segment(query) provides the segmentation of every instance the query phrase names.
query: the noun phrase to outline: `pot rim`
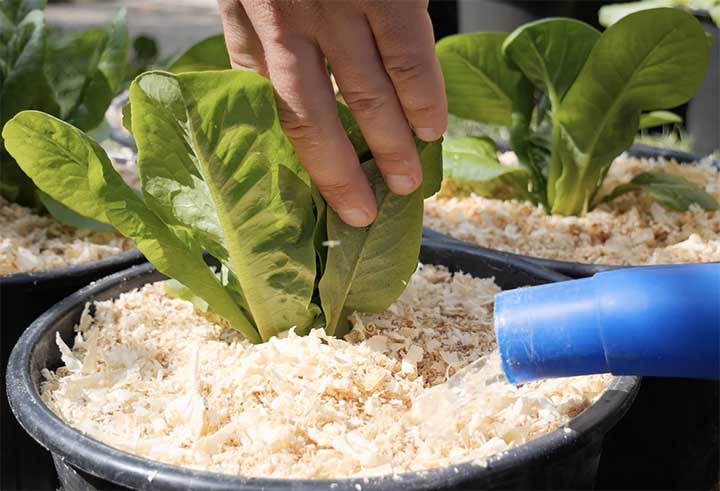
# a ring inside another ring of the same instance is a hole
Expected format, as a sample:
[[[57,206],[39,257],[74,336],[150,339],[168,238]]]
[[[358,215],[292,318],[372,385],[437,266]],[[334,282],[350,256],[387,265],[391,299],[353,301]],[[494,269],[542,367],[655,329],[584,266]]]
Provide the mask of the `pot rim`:
[[[126,263],[134,261],[145,261],[144,257],[138,249],[134,248],[118,254],[97,260],[63,267],[32,272],[21,272],[0,276],[0,288],[10,288],[21,285],[34,284],[42,282],[57,280],[67,276],[74,276],[80,274],[96,272],[101,273],[106,269]]]
[[[550,455],[571,449],[602,428],[614,425],[631,404],[639,388],[640,377],[614,377],[608,387],[594,403],[564,426],[480,463],[469,462],[423,471],[363,478],[311,479],[250,478],[196,470],[154,461],[119,450],[93,439],[65,423],[47,407],[40,397],[31,375],[31,363],[35,347],[45,332],[83,303],[127,280],[159,281],[164,277],[150,264],[144,264],[113,274],[85,287],[56,304],[31,324],[13,349],[7,370],[7,390],[11,408],[23,428],[44,447],[79,469],[115,483],[137,489],[229,489],[311,490],[322,489],[344,490],[403,489],[420,489],[439,485],[445,487],[475,476],[487,479],[500,475],[512,468],[545,459]],[[424,240],[423,247],[441,251],[455,251],[472,256],[484,256],[504,264],[519,264],[527,271],[551,281],[563,281],[569,278],[533,264],[517,260],[502,252],[492,251],[480,253],[458,245]]]
[[[616,269],[634,267],[645,267],[653,265],[615,265],[600,263],[584,263],[519,254],[505,251],[500,251],[517,259],[526,261],[571,277],[575,278],[592,276],[597,273]],[[631,156],[645,158],[655,158],[660,157],[674,159],[681,163],[698,162],[704,159],[694,154],[677,150],[651,146],[643,144],[633,144],[626,152]],[[479,250],[483,252],[501,250],[486,247],[456,238],[424,226],[423,231],[423,237],[434,241],[462,245],[470,248]],[[500,150],[512,150],[507,143],[497,145]],[[709,162],[720,171],[720,161],[714,159]],[[713,261],[706,264],[714,264],[720,261]]]

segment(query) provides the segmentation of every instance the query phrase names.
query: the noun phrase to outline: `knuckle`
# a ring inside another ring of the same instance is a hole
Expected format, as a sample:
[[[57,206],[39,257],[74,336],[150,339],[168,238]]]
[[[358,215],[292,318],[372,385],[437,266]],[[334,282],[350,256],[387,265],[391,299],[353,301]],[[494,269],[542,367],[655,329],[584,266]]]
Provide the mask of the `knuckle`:
[[[320,140],[320,136],[321,131],[319,127],[312,123],[310,119],[302,116],[291,110],[286,108],[279,108],[278,113],[280,122],[287,136],[297,145],[302,147],[313,146],[317,146]]]
[[[320,191],[326,198],[338,204],[344,203],[353,192],[353,186],[352,182],[346,179],[329,181],[317,184]]]
[[[375,92],[367,91],[345,90],[342,93],[344,99],[352,111],[370,115],[375,115],[380,113],[387,103],[387,98]]]
[[[411,82],[421,80],[428,74],[426,64],[417,57],[407,53],[391,55],[385,55],[383,62],[388,73],[393,79],[404,82]]]
[[[230,58],[231,66],[237,69],[252,71],[260,73],[264,73],[265,69],[264,63],[259,60],[254,56],[244,53],[231,53]]]
[[[382,163],[383,166],[398,166],[405,167],[408,160],[407,153],[408,152],[402,153],[393,149],[373,149],[373,155],[378,163]]]

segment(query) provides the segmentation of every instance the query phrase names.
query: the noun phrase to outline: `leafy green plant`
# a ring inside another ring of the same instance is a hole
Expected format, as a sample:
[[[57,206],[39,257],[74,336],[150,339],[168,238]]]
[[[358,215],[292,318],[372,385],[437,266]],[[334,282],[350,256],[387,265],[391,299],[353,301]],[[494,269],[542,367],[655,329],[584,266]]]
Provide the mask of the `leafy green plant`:
[[[625,17],[602,34],[590,26],[572,19],[548,19],[524,25],[512,33],[482,33],[451,36],[438,42],[437,52],[445,78],[449,112],[459,117],[509,128],[510,142],[522,165],[516,168],[500,165],[492,141],[484,138],[446,139],[443,149],[447,176],[473,191],[488,197],[528,199],[553,214],[580,215],[601,202],[597,194],[615,157],[630,147],[640,126],[672,121],[673,115],[661,110],[680,105],[689,100],[702,82],[709,57],[709,43],[701,26],[693,16],[681,10],[664,8],[639,12]],[[688,203],[695,202],[709,209],[716,209],[718,205],[708,193],[681,177],[653,172],[654,179],[639,179],[632,189],[648,190],[655,197],[668,193],[660,202],[666,204],[675,198],[675,209],[687,209]],[[649,186],[658,181],[675,182],[675,186]]]
[[[175,294],[191,299],[202,310],[218,314],[253,342],[260,342],[294,326],[301,334],[316,326],[324,326],[329,334],[345,333],[349,310],[378,311],[388,307],[402,292],[417,263],[421,239],[423,199],[438,190],[442,176],[440,142],[417,144],[425,175],[423,188],[402,198],[389,192],[348,109],[339,105],[340,115],[374,190],[379,209],[375,222],[366,228],[354,228],[344,224],[314,188],[280,126],[270,81],[251,72],[227,70],[185,73],[149,72],[138,77],[130,86],[130,103],[123,121],[137,142],[142,191],[140,196],[123,182],[98,144],[80,130],[46,113],[24,110],[5,125],[2,133],[9,151],[40,189],[73,211],[109,225],[131,239],[157,269],[177,281],[169,286]],[[222,264],[217,275],[210,270],[202,257],[206,251]]]
[[[600,8],[598,14],[598,19],[600,24],[607,27],[615,23],[627,15],[644,10],[663,7],[673,7],[686,9],[701,10],[707,11],[710,16],[716,25],[720,26],[720,0],[641,0],[638,1],[607,5]]]
[[[106,111],[123,80],[128,46],[128,36],[124,11],[120,11],[106,27],[67,35],[50,31],[45,27],[43,12],[45,0],[5,0],[0,5],[0,126],[4,124],[20,111],[31,109],[40,110],[58,117],[83,130],[91,130],[102,123]],[[7,199],[25,205],[53,210],[58,208],[50,196],[40,193],[7,152],[4,141],[0,138],[0,194]],[[94,223],[67,211],[59,217],[67,223],[91,226]]]
[[[185,72],[230,69],[230,65],[229,56],[227,51],[223,34],[216,34],[200,41],[194,44],[188,49],[174,57],[168,64],[167,71],[177,74]]]

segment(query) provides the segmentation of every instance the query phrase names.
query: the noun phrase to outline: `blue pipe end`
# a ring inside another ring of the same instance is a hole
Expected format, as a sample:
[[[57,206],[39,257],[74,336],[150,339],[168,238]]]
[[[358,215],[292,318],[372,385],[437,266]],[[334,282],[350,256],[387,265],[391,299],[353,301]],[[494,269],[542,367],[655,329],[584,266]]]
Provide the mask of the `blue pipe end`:
[[[600,273],[590,278],[517,289],[497,294],[495,301],[495,331],[506,377],[514,384],[540,379],[610,372],[617,375],[669,376],[716,379],[720,378],[720,263],[629,268]]]

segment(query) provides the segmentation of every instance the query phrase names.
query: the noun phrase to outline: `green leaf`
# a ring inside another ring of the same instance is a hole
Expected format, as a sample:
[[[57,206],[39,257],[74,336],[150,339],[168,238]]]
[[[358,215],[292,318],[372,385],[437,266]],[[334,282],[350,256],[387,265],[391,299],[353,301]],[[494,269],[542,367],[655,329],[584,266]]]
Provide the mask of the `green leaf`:
[[[609,27],[628,15],[644,10],[663,7],[672,7],[676,5],[676,0],[640,0],[640,1],[621,3],[609,5],[605,5],[600,8],[598,12],[598,20],[601,25],[605,27]]]
[[[442,138],[433,142],[423,142],[416,139],[416,145],[422,166],[423,175],[422,192],[423,199],[429,198],[439,191],[443,180],[443,149],[442,144],[443,140]]]
[[[193,45],[170,62],[167,71],[177,74],[185,72],[222,70],[231,68],[229,57],[225,44],[224,37],[221,33],[207,38]]]
[[[587,58],[600,36],[598,31],[585,23],[570,19],[544,19],[524,25],[514,31],[505,41],[502,48],[504,54],[514,65],[518,67],[533,84],[547,94],[554,109],[558,108],[560,102],[584,65]]]
[[[683,177],[657,171],[659,172],[645,172],[636,176],[628,183],[619,185],[601,201],[609,202],[626,193],[637,191],[646,191],[659,202],[668,208],[677,211],[683,212],[687,211],[690,205],[694,203],[709,211],[719,210],[720,206],[713,196],[707,192],[701,187]]]
[[[332,208],[327,211],[328,240],[333,246],[328,249],[325,273],[319,283],[320,296],[327,323],[326,330],[330,335],[341,335],[347,331],[347,315],[353,311],[378,312],[388,307],[404,291],[408,279],[416,269],[422,231],[422,191],[418,190],[408,196],[401,197],[389,192],[378,169],[371,159],[362,166],[375,192],[378,210],[376,220],[368,227],[355,228],[344,223]]]
[[[361,165],[375,193],[378,210],[376,219],[370,226],[357,228],[346,225],[332,209],[327,210],[327,233],[329,244],[325,272],[319,283],[319,292],[327,324],[326,331],[332,335],[341,335],[348,329],[347,315],[353,311],[378,312],[388,307],[404,290],[410,277],[416,268],[422,232],[423,190],[419,189],[407,196],[398,196],[389,191],[372,159]],[[430,168],[442,165],[437,159],[438,151],[426,147],[440,147],[440,141],[421,145],[420,152],[424,175],[433,175],[436,171]]]
[[[541,203],[545,209],[549,209],[546,196],[547,181],[545,176],[550,154],[549,144],[546,140],[544,133],[546,129],[546,119],[537,113],[545,113],[545,108],[542,104],[535,107],[535,103],[532,84],[527,78],[523,78],[517,86],[513,99],[512,116],[512,122],[510,130],[510,142],[520,162],[530,172],[530,182],[521,182],[517,183],[525,194],[526,198],[535,203]],[[487,195],[500,194],[494,187],[486,191]],[[539,122],[533,126],[533,115],[534,111]],[[475,190],[476,194],[481,194],[483,190]],[[541,102],[549,100],[544,97]]]
[[[184,100],[178,79],[169,74],[149,73],[138,77],[131,85],[129,92],[130,101],[125,107],[129,117],[124,117],[124,122],[129,122],[134,129],[135,139],[138,149],[138,168],[147,205],[169,225],[191,228],[203,247],[220,260],[226,260],[228,256],[220,223],[206,183],[199,168],[197,157],[193,152],[192,141]]]
[[[37,194],[45,209],[57,220],[61,223],[78,228],[96,230],[94,231],[106,232],[115,231],[114,227],[109,224],[100,222],[87,217],[75,212],[50,196],[38,189]]]
[[[29,108],[40,110],[53,114],[57,113],[58,107],[43,69],[45,58],[45,40],[43,15],[41,11],[35,10],[26,15],[21,22],[8,33],[4,32],[2,36],[4,42],[0,46],[0,58],[4,63],[3,76],[0,80],[0,126],[4,126],[7,121],[20,111]]]
[[[501,51],[502,45],[508,35],[507,33],[479,33],[448,36],[439,41],[435,49],[444,75],[449,112],[454,115],[488,124],[508,126],[511,124],[512,105],[512,96],[523,77],[521,73],[511,68],[506,62]]]
[[[664,111],[653,111],[646,113],[640,115],[640,121],[639,125],[640,129],[651,128],[668,124],[679,124],[683,122],[682,117],[670,111]]]
[[[0,4],[0,16],[3,16],[9,23],[17,24],[21,22],[31,11],[36,10],[43,11],[46,4],[46,0],[3,0]]]
[[[639,126],[640,111],[674,107],[682,104],[692,97],[704,78],[709,58],[709,51],[701,24],[691,15],[678,9],[654,9],[631,14],[609,28],[595,45],[585,65],[563,100],[556,117],[557,123],[553,137],[553,151],[548,180],[548,194],[553,214],[578,214],[586,209],[600,186],[613,159],[631,145]]]
[[[87,176],[92,169],[101,167],[106,156],[102,148],[79,130],[56,118],[37,111],[22,111],[6,124],[3,130],[3,136],[8,151],[16,160],[22,169],[35,183],[41,190],[73,211],[102,223],[109,223],[104,211],[104,204],[96,201],[96,194],[90,187]],[[124,181],[118,176],[117,185],[124,185]]]
[[[343,127],[361,163],[371,159],[372,157],[369,147],[359,127],[350,110],[346,105],[339,101],[337,101],[338,116]]]
[[[203,299],[194,293],[191,289],[174,279],[170,279],[163,282],[164,289],[167,294],[175,298],[177,298],[191,302],[198,311],[202,313],[209,313],[209,304]]]
[[[459,191],[473,192],[481,196],[500,199],[528,199],[528,188],[529,174],[524,168],[504,166],[498,161],[495,143],[487,137],[465,137],[456,139],[446,139],[443,143],[442,151],[443,157],[443,165],[445,176],[452,181],[451,185]]]
[[[49,49],[47,71],[61,106],[61,117],[75,126],[87,131],[96,127],[103,121],[105,113],[122,82],[126,64],[128,40],[125,11],[121,10],[105,29],[96,29],[72,34],[56,41]]]
[[[154,72],[140,76],[132,85],[130,95],[132,126],[138,146],[139,167],[148,203],[168,223],[186,228],[199,237],[211,238],[222,251],[227,266],[237,278],[250,314],[264,340],[294,326],[301,331],[312,323],[317,314],[317,307],[311,305],[316,269],[313,235],[315,220],[309,180],[280,126],[270,81],[256,74],[234,70],[221,72],[199,72],[176,75]]]
[[[229,291],[223,288],[219,280],[205,264],[200,246],[187,234],[180,235],[161,221],[123,181],[102,149],[77,128],[46,114],[34,111],[24,111],[11,120],[2,131],[8,149],[22,168],[43,191],[77,212],[79,207],[87,215],[113,225],[119,232],[133,240],[137,247],[158,270],[186,285],[208,302],[211,309],[228,320],[233,327],[239,330],[251,341],[258,342],[260,338]]]

